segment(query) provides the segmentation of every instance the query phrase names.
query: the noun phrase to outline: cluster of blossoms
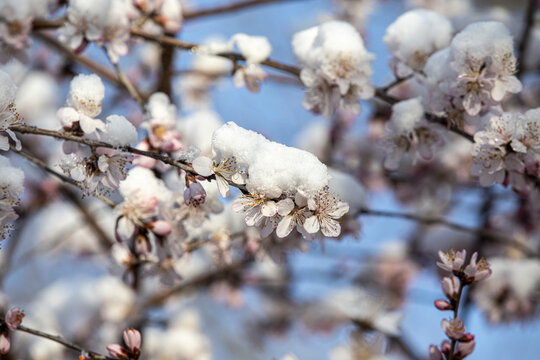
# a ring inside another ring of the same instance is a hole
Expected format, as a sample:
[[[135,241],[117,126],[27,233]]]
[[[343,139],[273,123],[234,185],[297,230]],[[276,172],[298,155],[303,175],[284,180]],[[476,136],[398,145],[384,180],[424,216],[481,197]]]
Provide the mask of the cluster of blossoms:
[[[360,108],[359,99],[368,99],[374,96],[374,88],[370,81],[372,70],[370,63],[376,58],[366,50],[361,36],[353,26],[345,22],[337,21],[330,21],[295,34],[292,43],[294,52],[304,67],[299,76],[307,88],[303,103],[304,107],[316,113],[320,113],[329,118],[334,115],[337,109],[342,108],[354,114],[359,114]]]
[[[408,100],[402,101],[393,105],[391,118],[386,127],[387,131],[381,142],[386,152],[386,156],[384,165],[387,169],[394,170],[398,168],[402,157],[406,154],[411,154],[414,160],[418,157],[425,160],[432,160],[435,149],[443,145],[443,137],[438,125],[428,122],[424,116],[424,110],[420,98],[414,98]]]
[[[100,46],[106,46],[108,54],[112,62],[117,63],[120,56],[127,54],[131,27],[144,16],[151,15],[154,22],[146,26],[154,26],[152,30],[159,32],[162,27],[165,32],[173,33],[179,31],[182,21],[182,12],[180,0],[101,0],[97,1],[83,0],[75,0],[70,2],[67,11],[67,20],[60,30],[60,39],[65,42],[73,49],[81,52],[89,42],[95,42]]]
[[[23,190],[24,174],[22,170],[11,166],[9,159],[0,155],[0,172],[3,176],[0,176],[0,241],[6,238],[11,227],[11,223],[19,217],[12,208],[19,203],[19,198]]]
[[[453,311],[455,317],[451,320],[443,319],[441,323],[442,329],[450,340],[444,340],[440,347],[433,345],[430,346],[429,351],[430,360],[464,359],[474,351],[475,346],[474,335],[466,332],[463,322],[458,317],[459,306],[463,291],[465,287],[475,282],[481,281],[489,277],[492,272],[490,266],[484,258],[478,259],[478,255],[476,252],[472,255],[468,264],[466,266],[466,250],[456,251],[452,249],[447,252],[439,251],[439,256],[441,261],[436,263],[440,268],[450,273],[450,275],[443,278],[441,284],[442,290],[446,297],[446,300],[435,300],[435,307],[442,311]]]
[[[436,12],[422,9],[416,9],[407,12],[398,17],[387,29],[386,34],[383,39],[393,56],[391,61],[391,65],[397,77],[405,77],[409,75],[413,72],[421,72],[424,68],[427,59],[435,52],[448,46],[451,40],[453,30],[451,22],[443,16]]]
[[[10,331],[16,330],[22,322],[25,315],[23,310],[17,307],[11,309],[6,313],[4,321],[0,320],[0,354],[4,355],[8,353],[11,347],[9,335]]]
[[[57,0],[3,0],[0,4],[0,63],[6,63],[14,57],[22,61],[28,60],[25,50],[30,44],[29,36],[32,28],[32,22],[34,18],[45,18],[56,4]]]
[[[266,237],[275,229],[279,237],[286,237],[295,228],[307,239],[320,230],[327,237],[337,237],[341,230],[338,220],[349,210],[349,206],[330,192],[328,186],[329,175],[326,166],[310,153],[269,141],[260,134],[241,128],[230,121],[214,132],[212,143],[214,158],[198,157],[193,162],[194,169],[203,176],[215,175],[222,196],[229,195],[229,181],[238,185],[244,185],[247,193],[234,201],[232,210],[246,212],[246,225],[262,227],[261,236]],[[242,139],[241,143],[236,139]]]
[[[538,294],[540,290],[540,261],[537,259],[510,259],[502,258],[498,258],[490,259],[490,264],[493,271],[493,276],[481,283],[475,288],[472,296],[475,302],[486,314],[489,320],[494,323],[507,322],[515,320],[528,321],[534,319],[534,315],[538,309]]]
[[[429,110],[438,115],[448,116],[451,122],[459,126],[463,126],[465,122],[478,115],[484,115],[490,111],[494,111],[507,93],[519,93],[523,87],[520,82],[514,75],[516,68],[516,61],[513,48],[513,39],[505,25],[499,22],[490,21],[470,24],[453,38],[449,46],[433,54],[426,63],[424,70],[425,76],[420,81],[426,84],[425,103],[429,105]]]
[[[113,146],[127,146],[137,141],[137,132],[134,126],[123,116],[113,115],[106,117],[106,123],[96,117],[101,113],[102,101],[105,94],[105,89],[98,75],[79,75],[72,80],[67,100],[67,106],[59,109],[57,114],[66,132],[92,140],[102,140]],[[61,169],[73,179],[80,182],[86,194],[92,193],[96,190],[107,189],[113,190],[117,188],[120,180],[124,179],[126,175],[125,166],[133,161],[133,155],[113,149],[80,147],[78,143],[66,141],[63,147],[67,155],[62,160]]]
[[[512,185],[516,190],[524,193],[530,191],[528,176],[534,179],[539,177],[540,133],[540,109],[531,109],[524,113],[504,113],[499,116],[491,116],[485,130],[475,133],[474,138],[473,156],[474,160],[470,170],[472,175],[478,176],[481,186],[488,186],[495,183]]]

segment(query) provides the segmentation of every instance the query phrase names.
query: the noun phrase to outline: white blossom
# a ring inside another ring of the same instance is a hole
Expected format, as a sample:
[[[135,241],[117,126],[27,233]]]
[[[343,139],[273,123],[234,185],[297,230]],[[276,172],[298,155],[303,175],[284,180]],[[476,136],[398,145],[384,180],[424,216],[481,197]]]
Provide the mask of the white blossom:
[[[0,70],[0,150],[6,151],[9,150],[9,137],[15,142],[17,151],[21,149],[21,144],[13,131],[9,129],[9,126],[20,121],[20,117],[15,108],[14,102],[17,89],[16,85],[13,82],[8,74]]]
[[[324,236],[331,237],[337,237],[341,231],[341,226],[337,220],[346,214],[349,210],[349,206],[347,203],[343,202],[334,195],[330,193],[328,187],[326,187],[318,193],[315,197],[308,199],[308,208],[314,214],[305,220],[304,227],[307,232],[313,234],[321,230]]]
[[[4,240],[7,236],[11,227],[10,223],[17,219],[18,217],[13,208],[14,206],[19,204],[19,198],[23,191],[24,173],[19,169],[11,166],[9,159],[0,155],[0,172],[3,176],[0,176],[0,240]]]

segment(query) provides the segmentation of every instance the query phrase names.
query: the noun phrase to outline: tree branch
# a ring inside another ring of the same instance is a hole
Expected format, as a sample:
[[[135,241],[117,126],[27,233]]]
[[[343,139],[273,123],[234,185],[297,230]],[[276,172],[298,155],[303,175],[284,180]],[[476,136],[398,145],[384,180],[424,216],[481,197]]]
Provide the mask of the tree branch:
[[[87,350],[78,345],[66,340],[60,336],[51,334],[38,330],[21,325],[19,325],[16,330],[17,331],[24,332],[36,336],[50,340],[60,344],[68,348],[77,352],[87,354],[93,360],[114,360],[114,359],[100,354],[92,351]],[[5,319],[0,317],[0,323],[5,323]]]

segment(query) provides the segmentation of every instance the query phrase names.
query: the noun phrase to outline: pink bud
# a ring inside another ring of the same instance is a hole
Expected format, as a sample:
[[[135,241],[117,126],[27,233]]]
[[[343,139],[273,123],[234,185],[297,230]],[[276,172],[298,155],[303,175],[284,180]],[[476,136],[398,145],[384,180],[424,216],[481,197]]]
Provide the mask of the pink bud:
[[[163,220],[157,220],[148,224],[149,227],[155,234],[163,236],[170,234],[172,231],[172,227],[170,223],[170,222]]]
[[[202,186],[199,182],[193,182],[185,189],[184,194],[184,201],[186,205],[191,205],[196,206],[200,205],[204,203],[206,198],[206,192]]]
[[[132,353],[135,354],[140,352],[141,342],[142,341],[140,332],[138,330],[131,328],[127,328],[129,329],[124,330],[123,335],[124,342]]]
[[[471,341],[467,342],[459,342],[457,348],[457,350],[455,354],[455,358],[458,359],[462,359],[469,355],[474,351],[475,345],[475,341]]]
[[[459,291],[460,286],[460,282],[458,278],[452,276],[450,277],[444,277],[441,282],[441,287],[443,291],[443,292],[447,297],[448,299],[453,300],[457,300],[457,295]]]
[[[429,348],[429,359],[432,360],[443,360],[443,357],[441,352],[436,345],[431,345]]]
[[[441,344],[441,349],[442,353],[443,353],[448,356],[451,350],[451,345],[450,341],[446,340],[444,340]]]
[[[10,349],[10,341],[8,336],[6,332],[0,332],[0,354],[2,354],[3,355],[8,353]]]
[[[110,356],[114,358],[114,359],[123,360],[128,360],[128,354],[125,348],[122,346],[118,344],[112,344],[107,346],[107,351],[109,352]]]
[[[19,325],[21,324],[22,320],[25,316],[24,311],[17,307],[11,309],[6,313],[5,322],[7,326],[10,330],[16,330]]]
[[[443,311],[448,310],[453,310],[454,307],[448,302],[444,300],[435,300],[434,303],[435,307],[439,310]]]

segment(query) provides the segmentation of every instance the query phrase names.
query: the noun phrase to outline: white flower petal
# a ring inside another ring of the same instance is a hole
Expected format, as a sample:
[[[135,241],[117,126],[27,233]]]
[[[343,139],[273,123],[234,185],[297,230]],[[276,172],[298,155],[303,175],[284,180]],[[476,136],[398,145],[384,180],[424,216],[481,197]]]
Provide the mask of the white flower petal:
[[[204,156],[200,156],[193,160],[193,161],[192,165],[195,171],[202,176],[209,176],[213,174],[213,161],[209,158]]]
[[[222,197],[226,198],[227,197],[230,195],[230,190],[228,182],[222,177],[216,174],[216,179],[218,187],[218,189]]]
[[[277,211],[279,215],[284,216],[288,215],[294,208],[294,203],[291,198],[287,198],[278,202],[277,207]]]
[[[321,228],[321,232],[327,237],[338,237],[341,231],[341,227],[339,223],[337,221],[330,218],[325,217],[320,219],[321,222],[320,226]]]
[[[338,203],[330,209],[332,210],[328,212],[328,215],[334,218],[340,218],[344,215],[349,211],[349,207],[348,203],[344,202],[338,202]]]
[[[281,238],[283,238],[290,234],[293,228],[292,216],[285,216],[279,223],[276,230],[276,235]]]
[[[277,213],[278,209],[277,204],[273,201],[265,201],[261,207],[261,213],[266,217],[271,217],[275,215]]]
[[[320,228],[320,226],[318,218],[316,216],[312,216],[307,219],[306,220],[303,225],[304,228],[308,233],[313,234],[318,232]]]

